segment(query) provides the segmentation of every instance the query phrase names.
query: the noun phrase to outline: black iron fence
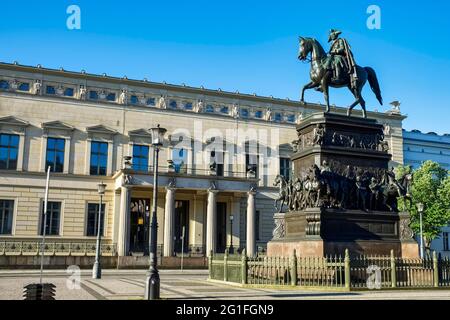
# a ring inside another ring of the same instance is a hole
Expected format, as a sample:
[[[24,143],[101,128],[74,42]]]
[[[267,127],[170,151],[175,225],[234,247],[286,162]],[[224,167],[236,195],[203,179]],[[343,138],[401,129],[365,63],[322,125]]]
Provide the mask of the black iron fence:
[[[395,257],[392,251],[390,256],[350,256],[347,249],[344,256],[308,257],[298,257],[294,254],[290,257],[270,257],[266,256],[246,257],[245,250],[240,254],[228,254],[228,250],[223,254],[210,254],[209,261],[209,275],[210,279],[239,283],[247,285],[271,285],[332,288],[345,290],[358,289],[405,288],[417,288],[450,287],[450,262],[448,258],[440,259],[434,252],[432,257],[428,259],[408,259]]]

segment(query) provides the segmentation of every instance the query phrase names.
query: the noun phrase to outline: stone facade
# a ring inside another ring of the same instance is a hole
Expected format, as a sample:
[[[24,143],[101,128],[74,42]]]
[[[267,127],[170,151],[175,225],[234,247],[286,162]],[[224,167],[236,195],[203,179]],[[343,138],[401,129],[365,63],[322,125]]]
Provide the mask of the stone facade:
[[[103,243],[113,249],[105,251],[113,255],[146,254],[148,214],[152,207],[151,201],[153,185],[151,136],[148,129],[159,124],[167,129],[166,141],[160,153],[158,201],[158,241],[160,253],[168,257],[180,251],[181,231],[184,225],[186,234],[184,246],[192,256],[204,256],[208,248],[219,252],[232,244],[235,249],[241,249],[251,242],[250,252],[263,249],[272,237],[274,208],[272,203],[279,191],[273,187],[274,178],[280,173],[280,158],[289,158],[292,152],[291,143],[296,137],[295,126],[303,116],[323,110],[323,106],[267,97],[111,77],[9,64],[0,64],[0,134],[17,136],[17,164],[14,169],[0,169],[0,200],[13,200],[11,230],[0,235],[0,254],[35,254],[41,224],[49,137],[64,140],[64,161],[61,172],[51,173],[49,200],[61,204],[56,235],[48,235],[49,254],[71,255],[75,252],[92,256],[96,236],[87,236],[88,220],[88,205],[100,202],[96,185],[102,181],[107,185],[104,201],[106,214]],[[370,116],[386,126],[385,136],[393,153],[393,163],[403,163],[402,129],[401,124],[404,117],[398,114],[368,112]],[[106,171],[100,175],[92,175],[91,170],[93,141],[107,144]],[[124,162],[124,156],[134,156],[134,146],[148,147],[146,168],[136,168],[136,155],[128,164]],[[211,159],[214,150],[223,154],[223,167],[211,166]],[[253,155],[257,162],[252,167],[246,160],[246,154]],[[223,138],[224,150],[218,147],[218,136]],[[182,148],[184,163],[176,163]],[[345,109],[335,108],[332,112],[345,113]],[[251,145],[255,140],[257,148],[252,151]],[[231,229],[230,214],[234,217]]]

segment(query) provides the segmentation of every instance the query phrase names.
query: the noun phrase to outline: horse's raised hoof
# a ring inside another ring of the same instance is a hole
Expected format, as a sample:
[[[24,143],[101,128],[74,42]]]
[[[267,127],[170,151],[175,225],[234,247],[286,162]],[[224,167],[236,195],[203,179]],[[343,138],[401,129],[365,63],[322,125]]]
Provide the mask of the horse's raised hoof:
[[[302,100],[304,99],[300,100],[300,104],[305,105],[306,104],[304,100]]]
[[[347,116],[351,116],[351,111],[349,108],[347,111]]]

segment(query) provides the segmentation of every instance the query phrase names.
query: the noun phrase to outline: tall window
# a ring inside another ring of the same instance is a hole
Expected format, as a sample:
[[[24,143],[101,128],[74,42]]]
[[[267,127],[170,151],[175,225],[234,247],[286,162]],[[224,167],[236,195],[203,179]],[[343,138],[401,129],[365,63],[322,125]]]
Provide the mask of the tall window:
[[[149,147],[145,145],[133,145],[133,156],[132,160],[133,166],[133,170],[140,171],[148,171],[149,157],[148,159],[149,153]]]
[[[14,211],[14,201],[12,200],[0,200],[0,234],[2,235],[11,234],[12,232],[12,223]]]
[[[91,148],[90,171],[90,175],[106,175],[107,170],[108,150],[108,143],[104,142],[92,141],[91,144]]]
[[[291,163],[290,159],[288,158],[280,158],[280,175],[284,177],[287,181],[288,180],[290,179]]]
[[[255,240],[258,241],[260,240],[260,222],[261,224],[260,217],[260,211],[256,211],[255,214]]]
[[[46,235],[59,235],[60,224],[61,206],[61,202],[48,202],[47,208],[46,221]],[[43,211],[42,209],[41,227],[40,234],[43,235],[44,225],[44,216]]]
[[[259,158],[257,155],[247,154],[246,155],[246,172],[254,171],[255,177],[258,177],[258,163]]]
[[[173,149],[172,158],[176,173],[182,173],[186,172],[187,166],[187,152],[185,149],[181,149],[175,148],[177,149]]]
[[[87,220],[87,224],[86,235],[89,236],[97,236],[98,224],[98,220],[99,204],[95,203],[89,203],[88,205]],[[105,204],[102,204],[101,215],[101,217],[100,234],[104,234],[103,233],[104,228]]]
[[[224,161],[223,157],[223,153],[218,153],[214,150],[212,150],[210,156],[210,162],[215,164],[216,175],[219,176],[223,176],[224,174],[224,165],[223,161]]]
[[[443,232],[443,250],[445,251],[449,251],[449,232]]]
[[[4,134],[0,134],[0,169],[4,169],[17,170],[18,145],[19,147],[19,135]]]
[[[64,167],[65,139],[59,138],[47,138],[46,165],[46,169],[49,165],[52,172],[63,172]]]

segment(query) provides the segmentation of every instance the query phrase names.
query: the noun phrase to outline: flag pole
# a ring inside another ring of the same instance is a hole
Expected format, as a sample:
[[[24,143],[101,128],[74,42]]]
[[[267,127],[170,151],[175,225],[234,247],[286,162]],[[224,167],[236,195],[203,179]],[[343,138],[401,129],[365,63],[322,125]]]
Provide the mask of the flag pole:
[[[49,190],[50,170],[50,166],[48,166],[47,171],[46,185],[45,192],[44,204],[43,219],[43,234],[41,246],[41,255],[40,276],[40,284],[42,285],[43,270],[44,264],[45,241],[46,232],[47,216],[48,195]]]

